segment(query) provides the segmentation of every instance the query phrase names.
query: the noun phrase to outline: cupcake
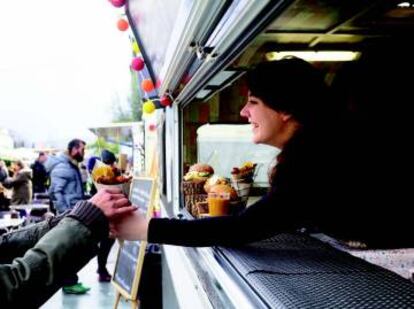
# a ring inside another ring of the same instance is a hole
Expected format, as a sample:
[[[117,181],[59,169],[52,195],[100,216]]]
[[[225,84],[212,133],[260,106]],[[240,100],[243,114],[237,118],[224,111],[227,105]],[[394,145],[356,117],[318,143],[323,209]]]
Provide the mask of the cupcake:
[[[221,176],[215,175],[214,175],[207,179],[207,180],[204,185],[204,189],[206,193],[210,193],[209,192],[212,186],[220,184],[228,185],[229,183],[228,179],[225,178]]]

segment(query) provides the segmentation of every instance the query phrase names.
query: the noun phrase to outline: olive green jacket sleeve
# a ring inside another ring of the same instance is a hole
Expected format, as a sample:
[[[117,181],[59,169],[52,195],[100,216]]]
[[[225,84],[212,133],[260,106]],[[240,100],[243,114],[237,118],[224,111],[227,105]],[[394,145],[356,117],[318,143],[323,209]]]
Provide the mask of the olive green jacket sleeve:
[[[0,265],[0,308],[38,308],[60,288],[63,278],[78,271],[96,254],[97,244],[103,235],[100,231],[107,232],[107,227],[96,224],[96,220],[82,221],[75,215],[69,215],[60,220],[56,227],[48,223],[39,224],[2,237],[0,243],[0,256],[6,250],[11,252],[5,254],[6,259],[11,259],[14,253],[15,258],[11,261]],[[89,203],[89,207],[94,212],[97,208]]]
[[[60,222],[62,218],[70,212],[66,212],[66,213],[57,217],[54,217],[42,222],[28,226],[0,236],[0,264],[11,263],[14,258],[23,256],[26,251],[34,246],[43,235],[45,234]]]

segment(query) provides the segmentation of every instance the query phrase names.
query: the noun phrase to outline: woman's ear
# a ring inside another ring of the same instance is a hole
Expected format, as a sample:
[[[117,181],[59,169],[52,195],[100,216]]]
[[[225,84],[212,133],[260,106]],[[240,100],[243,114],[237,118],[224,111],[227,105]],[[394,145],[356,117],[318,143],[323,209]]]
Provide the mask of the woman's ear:
[[[292,116],[290,114],[284,113],[282,111],[281,116],[282,121],[286,122],[292,118]]]

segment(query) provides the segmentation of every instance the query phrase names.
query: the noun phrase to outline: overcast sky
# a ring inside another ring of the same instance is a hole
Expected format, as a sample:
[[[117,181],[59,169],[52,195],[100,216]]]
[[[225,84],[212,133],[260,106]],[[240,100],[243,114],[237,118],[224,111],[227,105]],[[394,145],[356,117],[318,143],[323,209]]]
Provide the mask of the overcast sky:
[[[40,1],[26,0],[0,0],[0,127],[12,129],[30,141],[47,145],[49,141],[70,139],[74,137],[90,139],[91,137],[86,128],[98,124],[109,122],[111,118],[111,107],[113,98],[117,96],[124,102],[128,94],[129,86],[129,64],[131,57],[131,49],[128,33],[120,32],[116,27],[116,23],[123,10],[114,8],[107,0],[44,0]]]

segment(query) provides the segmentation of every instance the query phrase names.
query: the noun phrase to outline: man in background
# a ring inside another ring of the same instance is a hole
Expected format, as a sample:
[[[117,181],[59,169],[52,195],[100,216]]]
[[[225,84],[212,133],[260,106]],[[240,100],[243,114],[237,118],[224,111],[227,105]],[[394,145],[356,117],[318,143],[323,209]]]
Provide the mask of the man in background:
[[[84,159],[84,154],[86,143],[79,139],[74,139],[67,145],[67,151],[59,156],[55,157],[50,156],[46,163],[46,170],[50,176],[50,183],[49,194],[53,205],[58,215],[62,214],[67,210],[72,209],[76,203],[84,199],[84,193],[80,171],[78,166]],[[65,278],[63,286],[63,292],[70,294],[84,294],[91,289],[83,285],[78,280],[78,276],[74,274]]]
[[[33,172],[33,193],[45,193],[46,191],[46,185],[48,177],[44,164],[47,159],[47,155],[43,152],[40,152],[37,159],[35,161],[31,166],[31,168]]]
[[[112,238],[107,237],[102,239],[99,245],[98,253],[97,255],[98,267],[97,271],[98,275],[98,280],[101,282],[110,282],[112,278],[106,267],[107,262],[110,251],[115,241],[116,240]],[[111,167],[116,171],[116,174],[120,173],[116,165],[117,160],[115,154],[110,151],[106,149],[102,151],[101,156],[102,162]]]

